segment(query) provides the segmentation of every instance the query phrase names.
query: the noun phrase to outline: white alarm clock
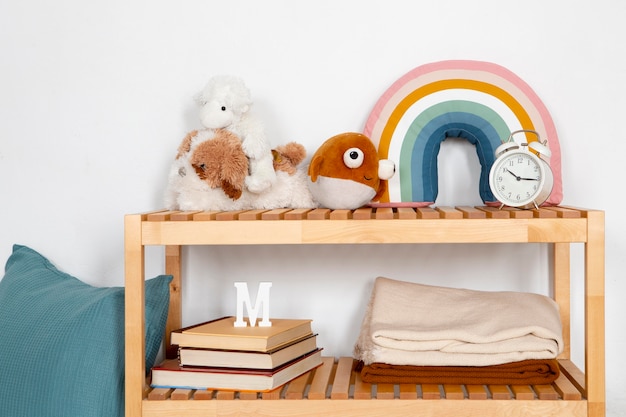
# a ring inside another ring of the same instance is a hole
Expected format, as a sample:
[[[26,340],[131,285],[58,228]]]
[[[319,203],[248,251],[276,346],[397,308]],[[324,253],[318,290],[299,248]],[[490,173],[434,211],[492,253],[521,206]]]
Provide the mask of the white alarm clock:
[[[495,154],[496,158],[490,170],[489,177],[490,188],[494,196],[503,206],[507,206],[526,209],[537,208],[549,198],[553,185],[553,174],[549,165],[542,157],[549,158],[551,153],[547,146],[539,140],[539,134],[532,130],[519,130],[511,133],[507,141],[497,148]],[[516,144],[512,136],[519,133],[532,133],[537,135],[538,140],[528,143]]]

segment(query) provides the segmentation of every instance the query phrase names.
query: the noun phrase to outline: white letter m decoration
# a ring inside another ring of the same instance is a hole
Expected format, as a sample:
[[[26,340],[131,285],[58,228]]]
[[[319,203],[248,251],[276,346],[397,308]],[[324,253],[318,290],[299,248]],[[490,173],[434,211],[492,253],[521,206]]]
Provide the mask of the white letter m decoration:
[[[271,322],[269,318],[269,291],[272,285],[271,282],[260,282],[254,308],[251,308],[251,304],[247,282],[234,282],[237,292],[236,319],[234,326],[237,327],[246,327],[247,323],[243,318],[244,303],[248,312],[249,321],[251,327],[255,327],[261,303],[263,306],[262,320],[258,323],[260,327],[271,327]]]

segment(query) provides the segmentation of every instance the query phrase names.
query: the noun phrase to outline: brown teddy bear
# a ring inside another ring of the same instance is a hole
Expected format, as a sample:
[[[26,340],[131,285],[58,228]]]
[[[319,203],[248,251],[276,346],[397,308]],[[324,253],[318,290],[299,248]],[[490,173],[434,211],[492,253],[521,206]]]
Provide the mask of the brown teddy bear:
[[[244,152],[239,138],[231,132],[223,129],[216,129],[211,139],[202,141],[197,145],[189,157],[189,161],[197,176],[212,188],[220,187],[224,193],[234,200],[240,199],[249,167],[249,161]],[[191,132],[185,137],[178,150],[177,159],[185,156],[191,150],[193,139],[198,137],[198,130]]]

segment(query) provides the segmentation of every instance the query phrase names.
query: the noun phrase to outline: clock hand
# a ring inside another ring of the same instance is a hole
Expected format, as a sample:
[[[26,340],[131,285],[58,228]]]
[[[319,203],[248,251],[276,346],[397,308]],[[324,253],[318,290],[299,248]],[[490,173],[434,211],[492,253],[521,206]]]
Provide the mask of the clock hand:
[[[530,178],[518,177],[518,180],[524,180],[537,181],[540,179],[536,178]]]
[[[520,181],[522,178],[518,176],[511,171],[507,168],[506,167],[506,171],[516,178],[517,181]]]

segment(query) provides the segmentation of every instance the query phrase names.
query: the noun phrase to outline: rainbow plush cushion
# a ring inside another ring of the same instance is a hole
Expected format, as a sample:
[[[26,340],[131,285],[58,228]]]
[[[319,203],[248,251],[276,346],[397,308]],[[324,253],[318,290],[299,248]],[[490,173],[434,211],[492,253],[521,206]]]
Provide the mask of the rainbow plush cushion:
[[[558,205],[562,199],[560,148],[556,130],[548,110],[530,86],[512,72],[501,66],[489,62],[455,60],[431,63],[417,67],[396,81],[379,99],[367,120],[364,132],[377,146],[380,158],[393,160],[397,165],[397,174],[389,180],[388,191],[379,202],[378,206],[428,206],[435,202],[438,192],[437,160],[441,142],[450,137],[466,139],[475,146],[481,168],[479,191],[481,199],[487,204],[496,204],[495,199],[490,190],[488,177],[489,171],[495,159],[495,149],[510,136],[511,132],[523,129],[536,131],[541,139],[546,141],[552,155],[549,161],[554,177],[554,184],[552,192],[545,205]],[[515,135],[527,141],[538,140],[535,134]]]

